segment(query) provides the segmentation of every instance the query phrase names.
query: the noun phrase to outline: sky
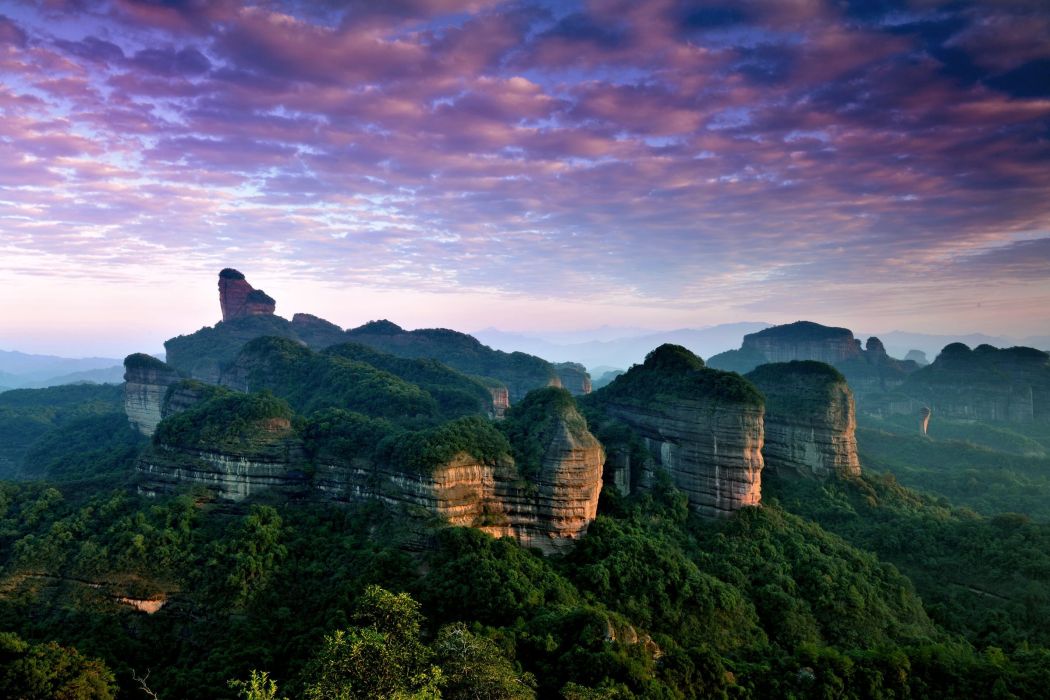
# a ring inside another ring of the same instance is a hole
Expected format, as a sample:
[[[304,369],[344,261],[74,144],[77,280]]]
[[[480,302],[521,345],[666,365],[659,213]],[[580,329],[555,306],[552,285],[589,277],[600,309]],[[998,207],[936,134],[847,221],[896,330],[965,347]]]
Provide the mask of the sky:
[[[77,355],[157,351],[165,338],[218,322],[217,271],[231,265],[276,299],[279,315],[309,311],[347,327],[386,317],[404,326],[523,331],[618,326],[676,329],[747,320],[777,323],[804,319],[868,330],[1045,335],[1050,326],[1050,8],[1045,0],[790,0],[602,2],[431,0],[316,2],[3,0],[0,14],[0,348]]]

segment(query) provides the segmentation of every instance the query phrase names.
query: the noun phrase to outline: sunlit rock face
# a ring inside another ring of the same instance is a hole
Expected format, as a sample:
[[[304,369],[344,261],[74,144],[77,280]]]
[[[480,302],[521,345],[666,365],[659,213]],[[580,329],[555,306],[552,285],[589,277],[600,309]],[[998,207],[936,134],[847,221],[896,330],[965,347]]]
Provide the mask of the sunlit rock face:
[[[813,361],[796,361],[763,365],[746,375],[765,395],[765,440],[763,450],[765,466],[779,475],[793,475],[818,478],[859,475],[861,469],[857,453],[855,407],[852,393],[843,375],[827,364]]]
[[[509,394],[507,387],[501,385],[497,386],[492,385],[488,387],[490,393],[492,397],[492,411],[493,417],[498,419],[503,417],[510,405]]]
[[[763,414],[761,406],[734,405],[699,398],[681,399],[647,408],[614,403],[607,408],[609,414],[625,422],[642,437],[656,465],[669,473],[675,485],[687,495],[692,508],[706,516],[726,516],[742,507],[758,505],[761,501],[761,473],[764,465],[762,450],[764,439]]]
[[[247,281],[242,273],[231,268],[226,268],[219,272],[218,288],[223,321],[227,321],[248,316],[274,314],[276,302],[262,291],[254,289]]]
[[[125,411],[132,426],[145,436],[152,436],[163,417],[163,406],[169,387],[179,381],[179,374],[174,368],[151,356],[143,354],[132,354],[125,359]]]
[[[509,458],[494,464],[483,463],[465,453],[425,474],[407,472],[362,460],[319,465],[315,481],[318,489],[333,500],[352,502],[371,499],[412,507],[441,516],[453,525],[477,528],[496,537],[511,536],[523,544],[549,552],[559,551],[581,537],[595,517],[602,480],[604,452],[598,441],[588,432],[572,426],[576,421],[561,421],[548,445],[539,472],[524,479]]]
[[[742,507],[760,504],[764,433],[762,397],[751,384],[737,375],[706,368],[701,360],[684,348],[667,344],[651,352],[642,366],[636,366],[594,395],[595,402],[611,418],[622,421],[643,441],[653,466],[667,471],[675,485],[686,494],[693,509],[707,516],[726,516]],[[648,475],[620,474],[619,481],[644,485],[651,481]],[[629,457],[617,455],[617,466]]]

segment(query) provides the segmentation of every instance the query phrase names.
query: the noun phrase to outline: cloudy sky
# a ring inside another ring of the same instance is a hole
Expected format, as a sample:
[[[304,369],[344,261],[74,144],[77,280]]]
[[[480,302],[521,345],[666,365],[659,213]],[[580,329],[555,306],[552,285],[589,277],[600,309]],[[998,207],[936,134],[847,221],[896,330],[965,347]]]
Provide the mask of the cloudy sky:
[[[1045,0],[801,0],[598,2],[419,0],[279,3],[54,0],[0,5],[0,347],[71,354],[159,349],[162,339],[218,321],[216,272],[232,265],[277,299],[280,314],[311,310],[347,327],[385,316],[408,327],[563,329],[613,325],[671,328],[737,320],[790,321],[802,318],[865,329],[1034,334],[1050,329],[1050,10]]]

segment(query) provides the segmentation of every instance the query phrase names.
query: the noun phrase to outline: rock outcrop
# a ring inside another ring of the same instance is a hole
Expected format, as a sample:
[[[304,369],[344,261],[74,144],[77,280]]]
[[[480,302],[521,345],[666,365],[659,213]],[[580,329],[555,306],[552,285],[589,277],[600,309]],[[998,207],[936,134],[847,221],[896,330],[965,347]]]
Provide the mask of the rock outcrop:
[[[1032,423],[1050,423],[1050,354],[1033,348],[1021,347],[999,349],[989,345],[982,345],[972,350],[963,343],[954,343],[945,347],[933,362],[910,375],[898,390],[893,402],[888,404],[892,412],[915,414],[927,406],[940,417],[997,422]]]
[[[302,313],[295,313],[292,319],[291,328],[296,336],[310,347],[316,349],[320,349],[348,341],[344,331],[339,326],[324,319],[310,314]]]
[[[593,402],[609,417],[623,422],[642,440],[655,465],[667,471],[675,485],[687,495],[692,508],[707,516],[726,516],[739,508],[760,504],[761,498],[762,447],[764,438],[762,397],[750,383],[736,375],[706,368],[700,359],[681,346],[663,345],[649,354],[643,365],[633,367],[608,386],[593,394]],[[634,476],[626,481],[647,482]]]
[[[571,362],[555,363],[554,368],[557,374],[562,387],[568,390],[574,395],[585,395],[591,393],[592,388],[590,375],[582,364]]]
[[[158,359],[145,354],[137,353],[128,356],[124,361],[125,371],[125,411],[132,426],[145,436],[152,436],[157,426],[163,418],[163,407],[169,388],[180,380],[179,373],[172,367]]]
[[[274,314],[276,302],[263,291],[253,288],[247,281],[242,273],[231,268],[226,268],[219,272],[218,288],[223,321],[227,321],[248,316],[265,315]]]
[[[316,479],[318,488],[329,498],[348,502],[376,499],[392,504],[415,507],[446,519],[451,525],[475,527],[496,537],[512,536],[523,544],[549,552],[560,550],[582,536],[595,517],[602,480],[604,450],[591,433],[571,426],[572,421],[559,420],[555,432],[547,446],[538,472],[524,477],[511,459],[505,458],[493,463],[483,462],[465,452],[425,474],[397,469],[363,460],[354,460],[349,464],[319,464]]]
[[[791,324],[775,326],[745,336],[741,349],[721,353],[710,358],[708,366],[745,374],[764,364],[810,360],[831,364],[844,375],[856,396],[866,401],[868,397],[892,391],[903,384],[908,375],[920,367],[913,360],[900,360],[889,356],[882,342],[877,337],[869,337],[864,348],[849,329],[830,327],[806,321],[799,321]]]
[[[855,409],[853,396],[844,376],[830,365],[814,361],[793,361],[763,365],[746,375],[765,395],[764,440],[763,454],[765,467],[780,475],[796,475],[819,478],[837,475],[846,477],[860,475],[860,465],[857,453]]]
[[[845,328],[830,327],[807,321],[798,321],[793,323],[769,328],[744,336],[741,350],[758,352],[769,362],[788,362],[794,360],[815,360],[831,364],[835,364],[859,356],[861,352],[860,346],[850,330]]]

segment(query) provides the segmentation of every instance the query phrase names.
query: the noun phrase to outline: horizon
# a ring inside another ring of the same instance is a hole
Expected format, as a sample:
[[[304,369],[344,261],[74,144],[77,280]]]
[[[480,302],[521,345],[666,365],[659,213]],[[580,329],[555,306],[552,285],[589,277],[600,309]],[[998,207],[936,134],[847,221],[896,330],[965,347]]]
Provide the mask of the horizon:
[[[164,340],[219,321],[215,273],[229,264],[276,299],[278,315],[309,312],[348,328],[383,317],[403,326],[546,333],[601,327],[700,328],[758,318],[775,325],[805,319],[866,333],[895,330],[943,335],[1039,336],[1050,330],[1050,87],[1049,8],[1039,3],[762,3],[733,7],[673,1],[640,4],[407,0],[390,6],[275,3],[257,8],[232,0],[202,6],[115,0],[86,8],[77,3],[16,4],[0,10],[0,159],[0,282],[8,291],[0,308],[0,348],[73,357],[159,350]]]

